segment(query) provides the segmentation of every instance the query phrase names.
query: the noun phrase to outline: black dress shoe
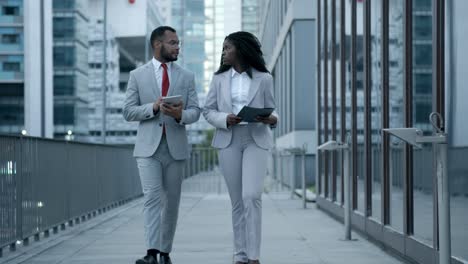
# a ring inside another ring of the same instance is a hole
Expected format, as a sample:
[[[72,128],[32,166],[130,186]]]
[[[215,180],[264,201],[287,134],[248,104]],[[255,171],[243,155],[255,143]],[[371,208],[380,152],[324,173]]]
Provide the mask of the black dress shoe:
[[[167,255],[160,255],[159,264],[172,264],[172,262],[169,256]]]
[[[151,255],[146,255],[146,256],[142,258],[137,260],[135,263],[136,264],[158,264],[158,262],[156,258],[155,258]]]

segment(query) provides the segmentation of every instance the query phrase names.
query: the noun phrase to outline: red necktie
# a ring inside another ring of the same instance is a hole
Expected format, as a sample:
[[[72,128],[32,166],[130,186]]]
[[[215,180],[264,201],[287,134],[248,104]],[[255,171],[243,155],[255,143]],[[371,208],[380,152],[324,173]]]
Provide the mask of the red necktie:
[[[167,95],[169,88],[169,81],[167,69],[167,65],[164,63],[160,65],[163,69],[162,83],[161,88],[162,96],[167,96]],[[165,134],[165,124],[163,124],[163,134]]]
[[[169,81],[167,69],[167,65],[164,63],[160,65],[163,69],[162,83],[161,87],[162,91],[162,96],[167,96],[167,95],[169,88]]]

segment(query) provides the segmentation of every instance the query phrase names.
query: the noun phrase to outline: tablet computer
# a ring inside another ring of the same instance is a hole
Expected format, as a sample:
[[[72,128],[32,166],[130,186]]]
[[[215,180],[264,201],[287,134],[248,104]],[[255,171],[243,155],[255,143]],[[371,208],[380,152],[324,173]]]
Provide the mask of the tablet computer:
[[[182,102],[182,96],[180,95],[173,95],[175,96],[170,96],[162,97],[162,102],[168,104],[176,104],[180,102],[181,100]]]
[[[256,120],[257,116],[267,117],[267,116],[271,115],[274,110],[274,108],[256,108],[245,106],[244,106],[238,114],[237,116],[242,118],[242,121],[249,122],[260,122]]]

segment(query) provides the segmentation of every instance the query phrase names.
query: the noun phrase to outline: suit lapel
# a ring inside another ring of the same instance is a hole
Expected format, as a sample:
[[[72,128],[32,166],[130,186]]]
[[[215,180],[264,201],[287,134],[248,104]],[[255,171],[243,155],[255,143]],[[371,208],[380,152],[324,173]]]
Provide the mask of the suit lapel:
[[[176,91],[180,74],[180,67],[176,64],[173,61],[172,65],[171,74],[170,86],[169,87],[168,96],[174,95],[174,91]]]
[[[247,105],[249,105],[255,96],[259,89],[259,88],[261,81],[260,75],[259,72],[254,69],[252,69],[252,79],[247,100]]]
[[[152,62],[150,61],[147,65],[146,69],[147,69],[148,82],[150,85],[151,90],[154,96],[155,96],[155,100],[160,97],[161,93],[160,88],[157,83],[156,76],[156,70]]]
[[[227,70],[229,71],[224,72],[222,77],[220,88],[221,86],[221,93],[225,99],[226,100],[227,108],[231,113],[232,111],[232,102],[231,83],[231,70]]]

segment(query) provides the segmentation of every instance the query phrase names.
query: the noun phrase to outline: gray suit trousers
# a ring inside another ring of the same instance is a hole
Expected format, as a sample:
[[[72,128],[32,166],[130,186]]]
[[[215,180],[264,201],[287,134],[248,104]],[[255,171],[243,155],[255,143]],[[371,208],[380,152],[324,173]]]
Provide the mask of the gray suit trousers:
[[[136,158],[144,195],[144,206],[143,210],[146,245],[148,249],[157,249],[163,252],[167,253],[171,252],[178,216],[179,205],[181,193],[181,185],[183,178],[185,160],[174,160],[169,151],[165,135],[164,134],[154,155],[147,158]]]
[[[220,166],[226,182],[232,205],[232,221],[234,236],[234,261],[247,262],[247,259],[256,260],[260,257],[262,201],[261,197],[263,190],[263,185],[267,170],[267,166],[268,150],[258,147],[249,132],[249,126],[237,125],[232,128],[232,140],[229,146],[219,150],[219,156]]]

